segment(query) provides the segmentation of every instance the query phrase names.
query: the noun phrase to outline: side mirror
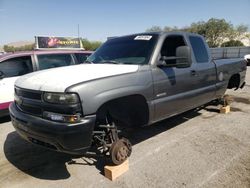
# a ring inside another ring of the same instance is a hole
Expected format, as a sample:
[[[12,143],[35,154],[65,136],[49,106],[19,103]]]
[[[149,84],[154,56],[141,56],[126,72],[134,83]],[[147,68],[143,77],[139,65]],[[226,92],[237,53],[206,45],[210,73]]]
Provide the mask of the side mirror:
[[[159,63],[158,61],[158,66],[171,67],[176,67],[176,63],[175,62],[177,58],[176,56],[161,56],[160,59]]]
[[[0,79],[3,79],[5,76],[3,72],[1,70],[0,72]]]
[[[191,52],[191,50],[189,46],[179,46],[178,48],[177,46],[176,53],[176,67],[179,68],[183,68],[190,67],[192,63]]]
[[[176,48],[176,56],[161,56],[160,60],[158,64],[158,66],[173,67],[179,68],[183,68],[190,67],[192,63],[191,52],[191,51],[190,47],[186,46],[180,46]]]

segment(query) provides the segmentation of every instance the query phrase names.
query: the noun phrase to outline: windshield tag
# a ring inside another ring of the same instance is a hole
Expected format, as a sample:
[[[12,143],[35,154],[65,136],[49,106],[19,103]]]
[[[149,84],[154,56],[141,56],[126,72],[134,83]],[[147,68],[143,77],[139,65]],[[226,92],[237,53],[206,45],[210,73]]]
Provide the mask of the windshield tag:
[[[153,37],[149,35],[139,35],[141,36],[137,36],[133,39],[136,40],[149,40]]]

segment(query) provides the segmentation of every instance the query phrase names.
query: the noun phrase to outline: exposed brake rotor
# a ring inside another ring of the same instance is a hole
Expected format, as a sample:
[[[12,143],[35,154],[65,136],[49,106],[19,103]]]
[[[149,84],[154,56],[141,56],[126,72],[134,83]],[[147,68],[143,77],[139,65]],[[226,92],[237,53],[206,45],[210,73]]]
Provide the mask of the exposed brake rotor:
[[[123,138],[118,140],[113,143],[110,149],[110,155],[112,162],[116,165],[122,164],[131,154],[132,150],[132,146],[129,140],[125,138]]]

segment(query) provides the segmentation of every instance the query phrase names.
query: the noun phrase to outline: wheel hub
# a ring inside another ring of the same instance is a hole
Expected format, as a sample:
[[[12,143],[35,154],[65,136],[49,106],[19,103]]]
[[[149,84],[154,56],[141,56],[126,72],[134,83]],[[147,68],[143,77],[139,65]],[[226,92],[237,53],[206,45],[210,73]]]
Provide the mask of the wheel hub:
[[[110,153],[111,159],[114,164],[118,165],[124,162],[131,154],[132,150],[131,144],[128,139],[123,138],[118,140],[113,143],[110,149]]]

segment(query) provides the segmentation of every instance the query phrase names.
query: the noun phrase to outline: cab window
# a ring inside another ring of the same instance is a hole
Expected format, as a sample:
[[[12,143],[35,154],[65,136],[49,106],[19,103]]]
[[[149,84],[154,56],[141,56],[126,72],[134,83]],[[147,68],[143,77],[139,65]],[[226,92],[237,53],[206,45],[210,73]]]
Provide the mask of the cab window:
[[[0,70],[6,79],[6,77],[11,77],[20,76],[29,73],[33,71],[31,57],[29,56],[22,56],[24,57],[19,57],[13,58],[0,62]]]
[[[52,68],[64,66],[68,66],[74,64],[72,57],[70,54],[48,54],[44,55],[37,55],[39,71],[40,70]]]

